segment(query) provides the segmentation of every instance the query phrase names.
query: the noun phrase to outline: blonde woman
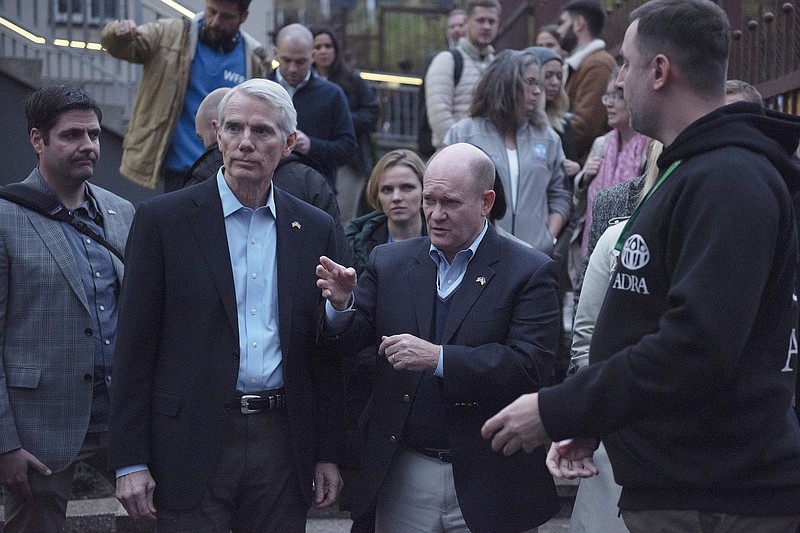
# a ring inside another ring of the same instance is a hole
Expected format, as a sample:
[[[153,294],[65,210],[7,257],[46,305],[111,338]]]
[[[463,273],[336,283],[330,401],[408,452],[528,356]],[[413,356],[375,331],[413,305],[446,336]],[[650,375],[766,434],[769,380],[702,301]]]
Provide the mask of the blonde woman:
[[[660,142],[654,140],[649,151],[645,175],[610,188],[600,193],[595,204],[595,211],[601,218],[594,219],[598,227],[606,226],[589,259],[575,315],[572,343],[572,368],[576,371],[588,364],[591,338],[618,255],[614,248],[632,211],[654,185],[658,174],[658,169],[655,163],[663,148]],[[617,503],[622,488],[614,482],[612,467],[602,442],[592,458],[601,475],[581,480],[570,523],[569,533],[587,533],[591,532],[616,533],[627,533],[628,530],[619,514]],[[625,201],[617,203],[616,198],[626,199],[636,198],[635,204]],[[608,208],[615,210],[614,217],[606,219],[611,213]]]

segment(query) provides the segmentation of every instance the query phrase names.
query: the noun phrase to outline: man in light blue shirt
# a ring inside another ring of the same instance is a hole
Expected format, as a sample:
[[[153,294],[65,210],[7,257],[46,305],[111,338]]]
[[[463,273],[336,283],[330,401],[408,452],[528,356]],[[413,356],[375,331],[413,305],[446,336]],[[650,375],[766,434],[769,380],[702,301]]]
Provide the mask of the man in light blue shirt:
[[[217,140],[225,163],[214,179],[143,202],[127,249],[133,276],[123,287],[114,395],[112,399],[110,465],[117,472],[117,496],[135,521],[157,522],[159,531],[214,531],[304,532],[308,507],[333,505],[342,484],[336,464],[342,450],[343,377],[340,357],[315,345],[323,307],[313,271],[319,257],[336,251],[335,227],[331,216],[271,185],[273,174],[282,157],[290,153],[296,140],[296,113],[287,92],[274,82],[257,78],[238,85],[221,100]]]

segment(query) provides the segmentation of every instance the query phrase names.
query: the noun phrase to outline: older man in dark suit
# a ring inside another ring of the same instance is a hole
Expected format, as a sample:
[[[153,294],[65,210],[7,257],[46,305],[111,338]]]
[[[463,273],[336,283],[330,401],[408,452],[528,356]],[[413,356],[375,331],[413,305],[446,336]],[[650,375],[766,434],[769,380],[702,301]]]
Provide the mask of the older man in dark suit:
[[[218,140],[225,165],[214,178],[189,188],[143,202],[134,220],[128,247],[129,278],[123,288],[116,386],[112,399],[110,467],[117,469],[117,495],[133,518],[157,522],[159,531],[304,531],[308,506],[328,506],[334,502],[342,482],[335,464],[341,447],[342,377],[339,359],[314,345],[323,303],[315,283],[314,268],[320,255],[335,252],[334,222],[327,214],[270,185],[273,172],[282,157],[292,151],[296,138],[296,113],[286,90],[267,80],[250,80],[236,87],[221,101]]]
[[[376,531],[525,532],[547,521],[558,509],[554,484],[544,465],[545,452],[542,447],[530,456],[520,453],[507,458],[494,453],[479,434],[484,415],[522,391],[536,391],[550,374],[558,337],[559,313],[555,264],[543,254],[499,235],[487,220],[494,201],[494,166],[485,154],[472,145],[456,144],[442,150],[427,166],[423,183],[423,207],[430,236],[376,247],[357,286],[355,272],[323,257],[317,269],[318,284],[328,301],[324,328],[330,345],[359,347],[373,343],[380,344],[373,395],[363,417],[366,434],[361,479],[353,509],[356,517],[377,497]]]

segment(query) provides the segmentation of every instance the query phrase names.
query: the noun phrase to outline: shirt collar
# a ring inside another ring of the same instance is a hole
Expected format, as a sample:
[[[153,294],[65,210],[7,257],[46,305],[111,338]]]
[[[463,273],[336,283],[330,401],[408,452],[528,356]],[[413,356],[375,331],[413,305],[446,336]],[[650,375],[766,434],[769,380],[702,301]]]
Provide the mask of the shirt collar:
[[[565,65],[571,68],[576,71],[587,56],[595,52],[606,48],[606,43],[600,39],[595,39],[574,51],[565,61]]]
[[[487,47],[485,55],[481,55],[480,50],[476,46],[471,43],[467,37],[461,37],[458,41],[457,46],[462,48],[465,53],[472,58],[479,61],[485,61],[490,58],[493,58],[495,50],[491,45]]]
[[[276,80],[280,85],[284,87],[291,96],[298,90],[305,86],[309,81],[312,75],[313,68],[309,68],[309,69],[303,81],[295,87],[293,87],[280,75],[280,70],[276,68],[275,71]]]
[[[95,220],[100,215],[102,221],[102,215],[95,199],[91,193],[86,181],[83,185],[84,187],[86,198],[79,207],[85,208],[90,219]],[[48,194],[57,200],[56,194],[50,187],[43,177],[38,166],[37,166],[34,171],[41,182],[47,194]]]
[[[236,197],[228,185],[224,178],[222,167],[217,174],[217,184],[222,206],[224,219],[241,209],[249,209],[242,204]],[[266,206],[277,220],[274,199],[274,187],[270,186]]]
[[[469,260],[474,256],[488,229],[488,221],[485,219],[484,227],[481,232],[467,249],[459,251],[456,256],[468,250]],[[443,252],[442,252],[432,244],[430,246],[429,255],[438,266],[442,260],[446,262],[446,258]],[[454,257],[454,263],[455,261],[455,255]]]

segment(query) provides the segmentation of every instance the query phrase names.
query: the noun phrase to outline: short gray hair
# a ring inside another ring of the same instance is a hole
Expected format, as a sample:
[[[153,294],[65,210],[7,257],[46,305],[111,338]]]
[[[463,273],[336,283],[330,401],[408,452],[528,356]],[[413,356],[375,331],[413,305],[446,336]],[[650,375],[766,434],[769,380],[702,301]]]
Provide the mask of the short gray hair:
[[[255,78],[244,82],[236,86],[223,97],[218,108],[218,120],[221,129],[225,124],[225,112],[228,101],[236,93],[242,93],[262,99],[279,110],[281,114],[280,127],[285,139],[297,130],[297,113],[292,100],[287,91],[279,84],[267,79]]]
[[[740,94],[743,98],[746,101],[763,105],[763,98],[759,91],[752,85],[741,80],[726,80],[725,95],[736,94]]]

